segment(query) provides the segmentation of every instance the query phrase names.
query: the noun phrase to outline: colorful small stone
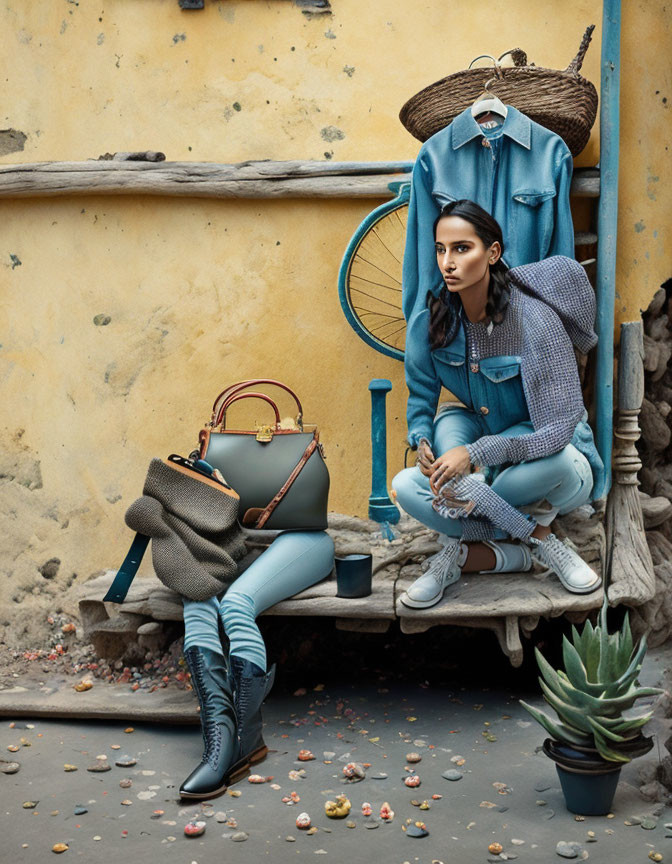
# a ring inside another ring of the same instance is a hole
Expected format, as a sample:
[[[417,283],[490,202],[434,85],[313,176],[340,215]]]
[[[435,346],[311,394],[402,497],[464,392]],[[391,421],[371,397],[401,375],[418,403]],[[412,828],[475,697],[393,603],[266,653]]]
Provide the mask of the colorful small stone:
[[[77,692],[84,692],[90,690],[93,686],[92,682],[83,680],[74,685],[73,689]]]
[[[296,821],[296,825],[297,829],[304,830],[308,830],[311,826],[311,820],[309,814],[304,811],[297,816]]]
[[[394,812],[391,808],[389,802],[384,802],[380,809],[380,818],[386,821],[392,821],[394,817]]]
[[[23,809],[34,809],[37,805],[38,802],[28,801],[27,801],[23,803]]]
[[[206,821],[193,821],[186,824],[184,828],[184,834],[188,837],[194,837],[202,835],[206,829]]]
[[[372,805],[368,802],[364,802],[361,807],[362,816],[367,817],[371,816],[372,812]]]
[[[298,761],[311,761],[316,758],[310,750],[306,749],[299,750],[297,757]]]
[[[345,765],[342,770],[345,777],[349,780],[360,780],[365,778],[365,769],[360,763],[350,762]]]
[[[62,843],[57,843],[52,846],[52,851],[58,854],[62,853],[68,850],[69,848],[68,844]]]
[[[296,791],[292,791],[291,793],[290,791],[290,798],[293,803],[297,803],[301,800],[300,797]]]
[[[261,775],[253,774],[248,777],[248,782],[254,784],[262,784],[266,782],[266,777]]]
[[[651,850],[648,854],[648,856],[652,861],[657,862],[662,862],[663,860],[663,855],[659,852],[657,852],[653,850]]]
[[[293,781],[297,781],[306,777],[306,773],[305,769],[293,769],[288,772],[288,778]]]
[[[406,755],[406,761],[412,764],[420,762],[422,757],[416,752],[411,752]]]
[[[503,847],[501,843],[496,841],[491,843],[488,847],[488,851],[492,854],[499,854],[503,851]]]
[[[351,803],[346,795],[338,795],[335,801],[329,801],[325,802],[325,813],[329,818],[336,819],[344,818],[349,814],[351,807]]]
[[[79,770],[76,768],[78,767],[73,764],[66,763],[65,765],[64,763],[64,771],[67,772],[73,772]]]
[[[120,780],[119,784],[120,788],[124,788],[124,789],[133,787],[132,786],[132,780],[128,778],[123,778],[125,779]]]
[[[416,774],[412,774],[404,779],[404,784],[408,787],[413,788],[417,787],[421,785],[421,781],[420,777]]]

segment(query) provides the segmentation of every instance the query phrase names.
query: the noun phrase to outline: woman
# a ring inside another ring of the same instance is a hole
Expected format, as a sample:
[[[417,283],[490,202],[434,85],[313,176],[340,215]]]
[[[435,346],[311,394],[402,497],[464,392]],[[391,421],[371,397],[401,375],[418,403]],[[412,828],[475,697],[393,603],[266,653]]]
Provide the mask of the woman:
[[[184,654],[201,709],[201,722],[205,747],[201,762],[182,784],[179,791],[183,798],[208,798],[219,794],[248,771],[250,766],[262,760],[268,752],[262,736],[261,704],[273,685],[274,665],[268,672],[264,641],[255,620],[264,610],[324,579],[333,569],[335,545],[325,530],[281,533],[272,543],[231,585],[221,599],[214,597],[206,601],[183,600],[185,631]],[[220,639],[220,621],[225,639]]]
[[[601,579],[573,550],[559,541],[548,526],[557,513],[567,513],[601,494],[604,472],[586,418],[573,345],[585,353],[594,345],[595,296],[580,264],[561,255],[510,270],[502,262],[504,247],[500,225],[476,203],[462,199],[445,205],[434,226],[437,263],[443,283],[438,296],[429,293],[427,307],[412,315],[408,322],[405,367],[409,395],[407,412],[409,444],[417,449],[417,466],[400,472],[392,483],[403,510],[444,536],[445,546],[430,562],[429,568],[400,599],[414,609],[438,604],[446,587],[459,579],[462,570],[494,572],[530,570],[533,557],[554,572],[568,591],[587,594],[600,586]],[[442,385],[463,403],[443,405],[435,417]],[[500,542],[511,536],[522,543]],[[486,541],[467,545],[460,540]]]

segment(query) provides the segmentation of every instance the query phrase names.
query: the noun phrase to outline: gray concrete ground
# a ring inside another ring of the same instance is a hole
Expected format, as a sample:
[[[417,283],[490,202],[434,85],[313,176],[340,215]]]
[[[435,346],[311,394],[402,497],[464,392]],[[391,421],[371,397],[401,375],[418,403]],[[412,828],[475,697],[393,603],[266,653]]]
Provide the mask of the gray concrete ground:
[[[613,817],[587,817],[579,821],[565,809],[554,765],[537,750],[545,735],[517,703],[520,696],[542,704],[530,678],[515,672],[500,674],[488,689],[413,680],[360,674],[336,659],[323,686],[313,669],[302,690],[282,690],[283,678],[265,708],[266,740],[272,751],[257,771],[274,779],[256,786],[243,779],[234,789],[240,796],[223,795],[204,806],[178,801],[177,787],[201,757],[199,728],[142,724],[126,733],[124,723],[16,719],[0,724],[0,758],[20,761],[19,773],[0,775],[0,809],[3,827],[1,861],[31,864],[49,859],[56,842],[69,845],[63,856],[93,863],[126,860],[136,862],[289,862],[319,855],[360,864],[374,860],[387,864],[516,860],[522,863],[561,861],[555,851],[558,841],[579,841],[585,858],[611,864],[638,864],[656,850],[672,862],[672,839],[665,839],[664,823],[672,821],[669,810],[641,799],[638,792],[638,762],[624,768],[613,806]],[[351,799],[354,827],[325,817],[324,802],[343,792]],[[360,809],[368,801],[377,815],[384,801],[396,812],[393,821],[368,830]],[[659,680],[669,658],[664,651],[650,653],[643,678],[648,682]],[[422,758],[415,766],[422,784],[413,790],[404,785],[406,754],[415,750]],[[350,760],[370,764],[361,783],[344,780],[342,768]],[[430,836],[414,839],[402,831],[407,819],[425,822]],[[194,815],[207,822],[203,836],[186,838],[183,827]],[[297,815],[305,810],[318,830],[310,835],[294,826]],[[87,771],[98,755],[105,755],[112,769],[102,774]],[[641,819],[654,813],[655,828],[624,824],[632,815]],[[469,644],[454,640],[453,651],[464,650],[461,665],[469,666]],[[121,755],[133,756],[138,763],[127,769],[113,765]],[[315,761],[297,762],[297,753],[305,747],[314,752]],[[661,742],[668,736],[667,720],[652,727]],[[442,778],[443,771],[456,768],[464,774],[457,782]],[[492,842],[501,842],[506,858],[487,852]],[[288,805],[280,800],[295,790],[300,802]],[[663,757],[662,744],[640,763]],[[305,768],[305,778],[289,779],[289,771]],[[410,802],[414,799],[431,805],[424,812]],[[65,772],[64,764],[76,764],[78,771]],[[129,788],[119,787],[125,777],[133,782]],[[248,837],[240,842],[232,839],[242,831]],[[13,754],[5,748],[15,744],[21,748]],[[591,830],[597,842],[586,842]],[[78,805],[88,812],[75,815]]]

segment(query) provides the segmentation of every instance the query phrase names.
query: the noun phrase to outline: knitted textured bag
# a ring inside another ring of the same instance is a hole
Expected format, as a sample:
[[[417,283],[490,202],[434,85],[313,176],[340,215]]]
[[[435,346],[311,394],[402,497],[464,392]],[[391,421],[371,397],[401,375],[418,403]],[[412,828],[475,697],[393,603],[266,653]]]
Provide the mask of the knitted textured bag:
[[[141,497],[128,508],[125,517],[126,524],[138,533],[105,599],[122,603],[141,560],[148,543],[152,539],[152,560],[157,577],[169,588],[192,600],[205,600],[225,590],[235,579],[238,573],[237,563],[246,553],[243,533],[237,521],[240,497],[205,463],[188,461],[174,455],[165,460],[153,459],[150,464]]]

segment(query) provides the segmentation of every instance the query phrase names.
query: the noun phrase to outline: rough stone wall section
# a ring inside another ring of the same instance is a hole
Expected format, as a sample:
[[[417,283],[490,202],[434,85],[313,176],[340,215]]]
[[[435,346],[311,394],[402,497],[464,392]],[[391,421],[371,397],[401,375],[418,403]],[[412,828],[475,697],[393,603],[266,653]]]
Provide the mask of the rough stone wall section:
[[[670,360],[672,356],[672,278],[659,289],[643,316],[645,336],[644,340],[645,395],[640,416],[642,435],[637,445],[643,465],[640,474],[640,493],[648,544],[652,555],[656,577],[656,594],[651,601],[631,613],[634,623],[642,630],[649,629],[649,643],[652,647],[663,644],[672,634],[672,375]]]

